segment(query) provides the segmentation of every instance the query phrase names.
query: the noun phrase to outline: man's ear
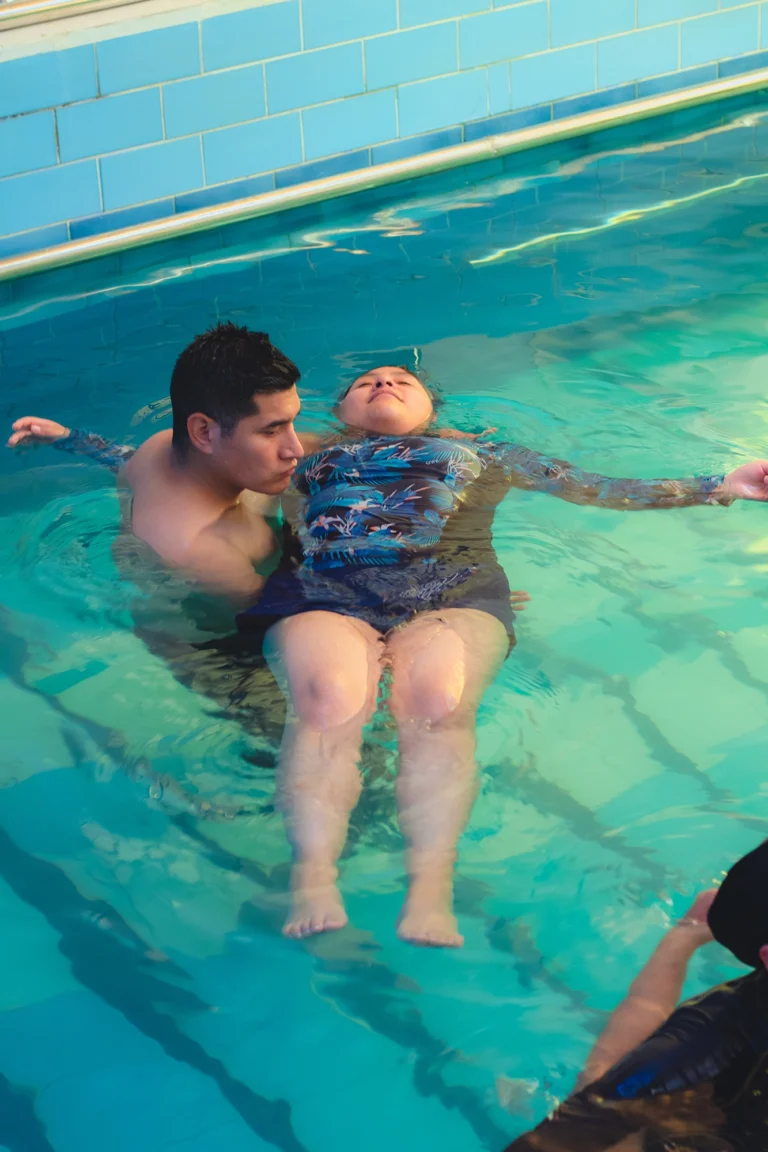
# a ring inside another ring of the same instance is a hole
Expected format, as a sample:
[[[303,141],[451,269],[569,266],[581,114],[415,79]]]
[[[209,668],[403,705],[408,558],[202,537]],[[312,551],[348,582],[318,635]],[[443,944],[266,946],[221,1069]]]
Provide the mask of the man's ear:
[[[761,948],[759,953],[760,959],[766,969],[768,969],[768,943]]]
[[[218,435],[219,429],[218,423],[203,413],[197,412],[190,415],[187,420],[187,429],[190,441],[195,449],[205,454],[211,454],[214,442]]]

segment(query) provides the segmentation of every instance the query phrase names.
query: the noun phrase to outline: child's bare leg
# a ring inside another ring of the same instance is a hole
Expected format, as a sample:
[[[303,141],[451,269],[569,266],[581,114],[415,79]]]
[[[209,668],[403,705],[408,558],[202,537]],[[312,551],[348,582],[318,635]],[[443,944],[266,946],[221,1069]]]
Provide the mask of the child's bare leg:
[[[453,876],[458,840],[467,822],[476,793],[475,724],[479,701],[507,655],[509,638],[502,624],[493,616],[471,609],[454,609],[423,615],[389,640],[388,650],[393,670],[391,707],[399,728],[400,767],[397,788],[400,824],[407,843],[408,894],[398,927],[399,936],[415,943],[437,946],[459,946],[463,943],[453,911]]]
[[[360,794],[358,763],[363,727],[374,710],[380,670],[380,638],[377,632],[364,622],[329,612],[311,612],[281,620],[268,634],[267,655],[288,702],[288,716],[279,758],[279,800],[294,858],[292,877],[293,905],[283,933],[298,938],[342,927],[348,920],[336,883],[338,875],[337,862],[345,843],[349,816]]]

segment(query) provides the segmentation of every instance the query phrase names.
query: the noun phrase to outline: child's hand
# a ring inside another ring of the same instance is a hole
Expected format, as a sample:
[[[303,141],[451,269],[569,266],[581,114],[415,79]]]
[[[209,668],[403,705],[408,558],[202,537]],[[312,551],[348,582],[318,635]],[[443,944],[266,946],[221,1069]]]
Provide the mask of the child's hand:
[[[497,431],[497,428],[489,428],[480,433],[470,433],[454,429],[442,429],[436,434],[442,438],[459,438],[475,440]]]
[[[12,448],[23,444],[46,443],[51,443],[59,439],[66,438],[70,433],[70,429],[54,421],[35,417],[24,417],[14,422],[12,434],[7,442],[7,446]]]
[[[529,594],[522,590],[517,590],[513,591],[510,591],[510,604],[515,611],[523,611],[531,598]]]

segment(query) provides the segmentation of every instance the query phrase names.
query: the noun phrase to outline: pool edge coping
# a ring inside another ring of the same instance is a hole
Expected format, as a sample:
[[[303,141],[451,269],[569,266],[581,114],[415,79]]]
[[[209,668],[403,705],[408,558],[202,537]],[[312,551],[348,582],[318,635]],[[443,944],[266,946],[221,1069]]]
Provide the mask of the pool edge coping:
[[[381,164],[179,214],[0,260],[0,281],[9,280],[249,219],[280,213],[295,207],[315,203],[526,150],[648,118],[768,87],[768,68],[690,88],[636,100],[520,129]]]

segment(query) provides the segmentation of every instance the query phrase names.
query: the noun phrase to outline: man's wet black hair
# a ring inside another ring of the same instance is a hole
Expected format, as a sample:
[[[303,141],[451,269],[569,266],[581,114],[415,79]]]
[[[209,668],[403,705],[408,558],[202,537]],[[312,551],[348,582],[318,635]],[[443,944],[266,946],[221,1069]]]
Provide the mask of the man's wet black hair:
[[[291,389],[301,379],[297,366],[271,343],[266,333],[253,331],[228,322],[218,324],[197,336],[179,356],[172,374],[170,392],[173,417],[173,448],[182,457],[188,453],[190,441],[187,425],[188,417],[195,413],[202,413],[218,423],[225,436],[230,435],[242,419],[257,413],[256,396],[273,394]]]
[[[731,867],[708,912],[708,924],[716,940],[728,949],[743,963],[754,968],[761,967],[760,949],[768,943],[768,839]]]

